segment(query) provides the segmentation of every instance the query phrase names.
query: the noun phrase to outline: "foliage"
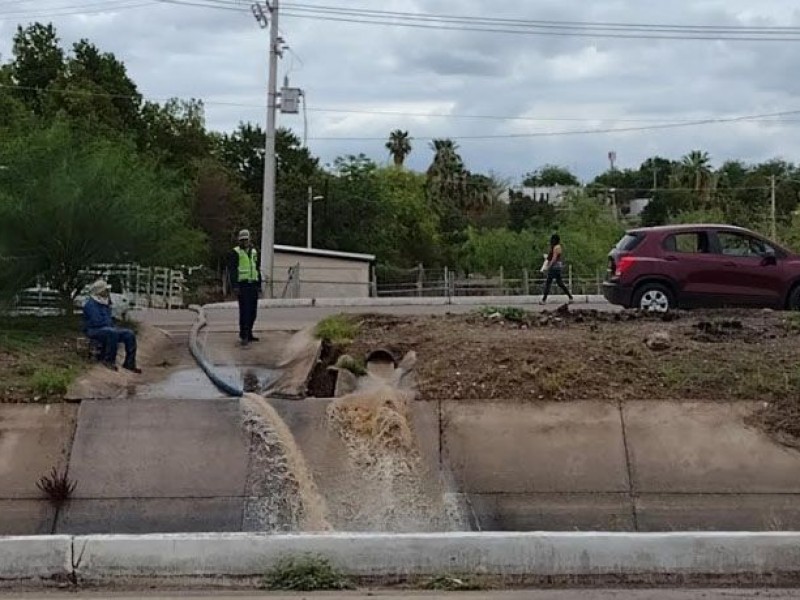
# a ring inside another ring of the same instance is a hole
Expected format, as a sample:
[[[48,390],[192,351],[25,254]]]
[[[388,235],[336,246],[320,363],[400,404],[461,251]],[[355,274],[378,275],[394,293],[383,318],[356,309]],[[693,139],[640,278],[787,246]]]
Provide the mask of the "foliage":
[[[406,158],[410,153],[412,148],[408,131],[398,130],[391,131],[389,140],[385,145],[393,159],[394,164],[397,168],[402,167]]]
[[[277,591],[309,591],[342,590],[354,589],[353,584],[324,557],[307,554],[299,557],[290,557],[282,559],[267,574],[264,581],[266,589]]]
[[[336,363],[336,367],[349,371],[357,376],[364,376],[368,373],[365,365],[363,359],[359,359],[346,354],[341,356],[340,356]]]
[[[346,315],[332,315],[320,321],[315,328],[315,336],[319,339],[334,345],[339,346],[349,345],[355,338],[359,329],[359,325],[350,317]]]
[[[0,146],[0,162],[7,166],[0,174],[0,252],[13,250],[15,259],[0,261],[0,291],[8,295],[33,283],[39,275],[51,283],[68,303],[86,282],[81,280],[80,271],[92,263],[136,260],[145,263],[176,265],[197,260],[202,255],[204,235],[189,227],[182,188],[172,175],[138,156],[130,145],[112,141],[91,141],[83,139],[65,123],[57,122],[51,126],[33,130]]]
[[[462,265],[467,271],[488,274],[496,273],[502,267],[511,273],[520,274],[523,269],[534,270],[540,267],[542,254],[547,253],[550,235],[555,231],[560,233],[567,263],[580,275],[592,276],[604,265],[608,252],[622,235],[623,229],[614,219],[607,207],[592,199],[580,195],[569,199],[555,220],[517,231],[501,229],[478,232],[470,229],[468,242],[464,245],[464,261]]]
[[[517,322],[524,322],[526,319],[526,313],[524,309],[517,307],[502,307],[486,306],[480,308],[478,312],[482,317],[487,318],[498,315],[506,321]]]
[[[548,164],[525,176],[522,184],[527,187],[542,187],[565,186],[579,186],[580,182],[576,176],[567,168],[555,165]]]
[[[421,585],[422,589],[434,591],[477,591],[486,589],[486,586],[477,581],[467,578],[461,578],[445,575],[438,575],[424,581]]]
[[[52,396],[65,395],[76,374],[75,370],[71,368],[45,367],[40,367],[34,371],[30,379],[31,387],[35,394],[42,396]]]

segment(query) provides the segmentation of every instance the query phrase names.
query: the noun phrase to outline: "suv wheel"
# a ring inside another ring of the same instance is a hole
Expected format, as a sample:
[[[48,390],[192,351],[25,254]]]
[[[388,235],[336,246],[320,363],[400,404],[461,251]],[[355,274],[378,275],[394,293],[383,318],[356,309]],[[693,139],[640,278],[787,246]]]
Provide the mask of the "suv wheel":
[[[665,313],[674,307],[674,302],[672,294],[668,288],[660,284],[651,283],[653,284],[645,284],[636,291],[633,301],[633,308],[649,312]]]
[[[788,305],[788,309],[792,311],[800,311],[800,285],[796,285],[789,295]]]

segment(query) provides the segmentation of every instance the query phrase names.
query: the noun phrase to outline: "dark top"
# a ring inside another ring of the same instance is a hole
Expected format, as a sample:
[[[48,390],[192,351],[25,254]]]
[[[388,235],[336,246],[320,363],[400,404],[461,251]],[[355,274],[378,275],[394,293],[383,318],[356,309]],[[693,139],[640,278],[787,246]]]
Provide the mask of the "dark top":
[[[113,327],[114,323],[112,313],[111,302],[107,305],[98,302],[93,298],[89,298],[83,308],[83,327],[84,333],[88,334],[94,331],[107,327]]]

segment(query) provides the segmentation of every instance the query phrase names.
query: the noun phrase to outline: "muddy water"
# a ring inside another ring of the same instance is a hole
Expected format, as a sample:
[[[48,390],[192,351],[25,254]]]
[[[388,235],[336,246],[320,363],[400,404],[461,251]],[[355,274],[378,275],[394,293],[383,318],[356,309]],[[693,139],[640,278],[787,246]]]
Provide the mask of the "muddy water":
[[[410,406],[414,396],[411,392],[378,384],[335,400],[328,407],[329,426],[340,436],[345,445],[353,477],[352,486],[354,503],[340,502],[338,507],[350,507],[350,514],[340,515],[354,529],[370,531],[425,532],[467,529],[467,521],[445,491],[437,474],[430,471],[421,454],[411,425]]]
[[[239,400],[244,416],[245,427],[251,434],[251,458],[244,523],[246,530],[265,531],[326,531],[331,529],[328,519],[326,503],[319,493],[304,457],[285,423],[266,399],[255,394],[246,394]]]
[[[187,367],[172,372],[167,378],[160,382],[133,387],[130,392],[138,398],[151,399],[217,399],[227,397],[218,390],[199,367]],[[252,392],[259,392],[264,390],[276,379],[278,371],[261,367],[235,366],[215,366],[215,371],[221,378],[226,380],[236,387]]]

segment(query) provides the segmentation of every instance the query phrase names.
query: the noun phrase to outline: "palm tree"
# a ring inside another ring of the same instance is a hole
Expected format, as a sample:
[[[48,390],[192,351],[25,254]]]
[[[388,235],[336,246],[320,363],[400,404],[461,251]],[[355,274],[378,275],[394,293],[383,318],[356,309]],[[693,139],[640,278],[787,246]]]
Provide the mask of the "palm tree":
[[[682,158],[681,164],[682,178],[686,184],[692,186],[698,197],[702,199],[704,203],[708,203],[712,178],[712,171],[710,167],[710,158],[708,153],[703,151],[694,150]]]
[[[457,206],[462,203],[467,189],[465,169],[462,160],[457,151],[458,147],[451,139],[434,139],[430,146],[435,154],[432,162],[427,171],[427,178],[431,198],[435,203],[440,205],[444,202]]]
[[[393,159],[396,167],[402,167],[405,159],[410,153],[412,148],[408,131],[403,131],[398,129],[390,132],[389,140],[385,145]]]

